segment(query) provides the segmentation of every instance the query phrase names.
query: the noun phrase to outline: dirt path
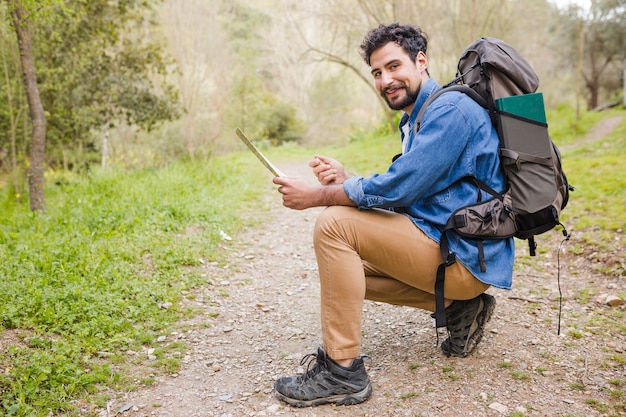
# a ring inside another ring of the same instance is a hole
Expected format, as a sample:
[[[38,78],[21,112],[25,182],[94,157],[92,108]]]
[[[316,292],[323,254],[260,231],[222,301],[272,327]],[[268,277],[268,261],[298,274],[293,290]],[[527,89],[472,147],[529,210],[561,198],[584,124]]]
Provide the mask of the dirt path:
[[[374,386],[374,395],[364,404],[347,407],[324,406],[307,409],[293,409],[279,402],[272,394],[273,381],[278,377],[300,371],[299,362],[302,356],[315,350],[320,342],[318,307],[318,278],[311,239],[313,225],[320,209],[298,212],[283,208],[277,193],[268,185],[268,199],[272,206],[271,217],[264,226],[223,242],[231,257],[228,267],[206,265],[208,284],[187,301],[203,313],[181,324],[179,330],[167,336],[163,343],[183,342],[192,347],[183,358],[183,368],[175,375],[158,376],[151,387],[128,393],[118,393],[101,416],[163,417],[248,416],[518,416],[626,416],[626,408],[616,408],[616,402],[626,403],[626,398],[613,393],[626,387],[626,335],[606,320],[624,307],[609,307],[593,298],[581,300],[580,295],[590,288],[599,293],[626,290],[623,277],[602,276],[591,272],[592,260],[563,255],[561,275],[564,298],[561,335],[557,335],[558,299],[556,252],[561,238],[557,232],[538,242],[545,253],[529,259],[524,242],[518,245],[518,262],[512,291],[490,290],[499,302],[483,341],[473,355],[466,359],[447,358],[438,351],[432,320],[427,312],[366,301],[362,350],[371,357],[366,364]],[[284,170],[291,173],[303,168],[294,166]]]
[[[581,140],[571,144],[560,146],[559,149],[563,152],[569,151],[592,143],[602,139],[619,126],[623,119],[622,115],[609,118],[599,121],[595,127]]]

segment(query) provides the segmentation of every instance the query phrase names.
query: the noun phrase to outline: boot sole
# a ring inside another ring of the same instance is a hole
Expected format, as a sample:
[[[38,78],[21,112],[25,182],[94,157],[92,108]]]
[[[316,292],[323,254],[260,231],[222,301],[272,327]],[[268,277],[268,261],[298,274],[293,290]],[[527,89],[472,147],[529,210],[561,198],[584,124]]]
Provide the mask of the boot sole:
[[[301,400],[288,397],[277,391],[275,392],[278,399],[291,405],[298,408],[311,407],[320,405],[333,403],[339,405],[354,405],[365,401],[372,395],[372,387],[370,382],[369,384],[362,390],[356,393],[335,395],[327,397],[310,400]]]
[[[496,303],[495,298],[492,296],[484,293],[480,295],[483,306],[476,318],[477,326],[473,333],[471,333],[467,341],[466,348],[463,352],[457,353],[450,350],[449,343],[449,339],[444,340],[441,346],[441,348],[444,354],[449,357],[465,357],[473,351],[482,339],[484,332],[484,327],[487,322],[489,322],[495,309]]]

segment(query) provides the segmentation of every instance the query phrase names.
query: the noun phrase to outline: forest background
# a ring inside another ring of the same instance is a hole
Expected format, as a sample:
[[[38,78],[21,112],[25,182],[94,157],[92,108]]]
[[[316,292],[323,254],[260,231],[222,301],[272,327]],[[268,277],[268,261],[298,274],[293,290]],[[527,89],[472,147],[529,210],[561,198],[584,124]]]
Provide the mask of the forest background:
[[[367,68],[358,52],[365,31],[385,21],[420,24],[430,37],[429,54],[431,75],[442,84],[454,78],[458,58],[468,44],[480,36],[500,37],[512,45],[528,59],[538,73],[549,110],[565,104],[579,113],[618,100],[623,94],[625,35],[624,0],[593,0],[586,7],[560,2],[560,7],[546,0],[513,1],[333,0],[306,2],[283,0],[226,1],[218,0],[120,0],[116,1],[8,0],[0,3],[0,168],[18,200],[28,195],[26,180],[47,170],[83,171],[94,164],[130,167],[161,165],[177,158],[202,159],[239,148],[231,132],[239,126],[254,139],[276,145],[291,141],[314,146],[337,142],[373,128],[395,129],[395,117],[375,91]],[[38,123],[32,124],[29,88],[25,88],[20,49],[15,36],[15,15],[10,11],[21,7],[25,29],[29,29],[36,82],[43,112]],[[33,127],[45,125],[45,137],[33,135]],[[33,209],[44,209],[44,203],[31,205]]]
[[[129,391],[154,382],[153,375],[137,379],[128,369],[138,357],[130,353],[151,351],[150,368],[175,373],[183,346],[158,344],[177,320],[195,314],[178,303],[196,287],[208,284],[198,267],[223,261],[222,244],[240,229],[262,221],[268,178],[233,134],[238,126],[280,162],[306,159],[311,153],[330,148],[356,172],[368,173],[384,169],[397,144],[396,123],[400,114],[389,111],[374,89],[369,70],[359,54],[359,45],[367,29],[393,21],[421,25],[429,36],[430,73],[440,84],[454,78],[459,56],[468,44],[482,35],[502,38],[521,52],[537,70],[549,113],[550,134],[567,155],[568,176],[580,188],[565,214],[581,233],[570,251],[574,256],[592,255],[590,265],[615,280],[624,278],[623,246],[625,183],[623,122],[601,143],[574,145],[608,112],[623,117],[625,0],[596,0],[583,7],[572,4],[558,7],[546,0],[439,0],[323,0],[312,2],[282,0],[89,0],[1,0],[0,5],[0,187],[0,415],[81,415],[79,397],[102,409],[114,395],[108,388]],[[623,311],[614,312],[615,334],[624,335]],[[623,411],[625,394],[621,391],[616,408]],[[622,354],[617,360],[621,367],[626,360]]]

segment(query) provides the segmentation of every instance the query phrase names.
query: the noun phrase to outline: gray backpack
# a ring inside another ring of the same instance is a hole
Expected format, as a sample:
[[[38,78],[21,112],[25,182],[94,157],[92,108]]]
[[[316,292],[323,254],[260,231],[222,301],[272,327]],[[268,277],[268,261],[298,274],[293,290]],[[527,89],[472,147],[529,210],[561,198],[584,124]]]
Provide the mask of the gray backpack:
[[[437,97],[450,91],[461,91],[472,98],[487,110],[499,136],[501,163],[506,182],[506,190],[501,194],[480,180],[472,177],[464,178],[492,197],[483,201],[479,200],[474,204],[460,208],[451,215],[443,231],[440,245],[443,262],[439,267],[435,287],[436,309],[436,327],[446,326],[443,290],[446,267],[452,265],[456,259],[455,254],[448,249],[448,233],[454,232],[466,238],[477,240],[478,254],[482,272],[486,271],[482,242],[487,239],[498,239],[514,237],[528,241],[531,256],[535,255],[536,245],[533,237],[561,225],[559,218],[569,199],[570,186],[562,169],[560,152],[549,137],[542,94],[536,92],[539,82],[537,75],[525,59],[511,46],[499,39],[482,37],[467,47],[459,60],[457,78],[430,96],[418,114],[415,129],[419,129],[425,110]],[[569,240],[569,235],[563,226],[563,235]]]

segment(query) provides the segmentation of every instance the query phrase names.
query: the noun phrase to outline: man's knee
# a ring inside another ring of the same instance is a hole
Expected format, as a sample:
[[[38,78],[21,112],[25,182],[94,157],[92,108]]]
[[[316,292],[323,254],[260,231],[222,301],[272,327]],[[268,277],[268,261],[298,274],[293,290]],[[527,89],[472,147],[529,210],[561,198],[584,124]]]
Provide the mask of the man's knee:
[[[317,218],[314,230],[314,241],[318,241],[320,237],[338,233],[337,232],[337,224],[343,219],[354,216],[354,212],[359,210],[355,208],[346,206],[330,206],[323,210],[322,213]]]

